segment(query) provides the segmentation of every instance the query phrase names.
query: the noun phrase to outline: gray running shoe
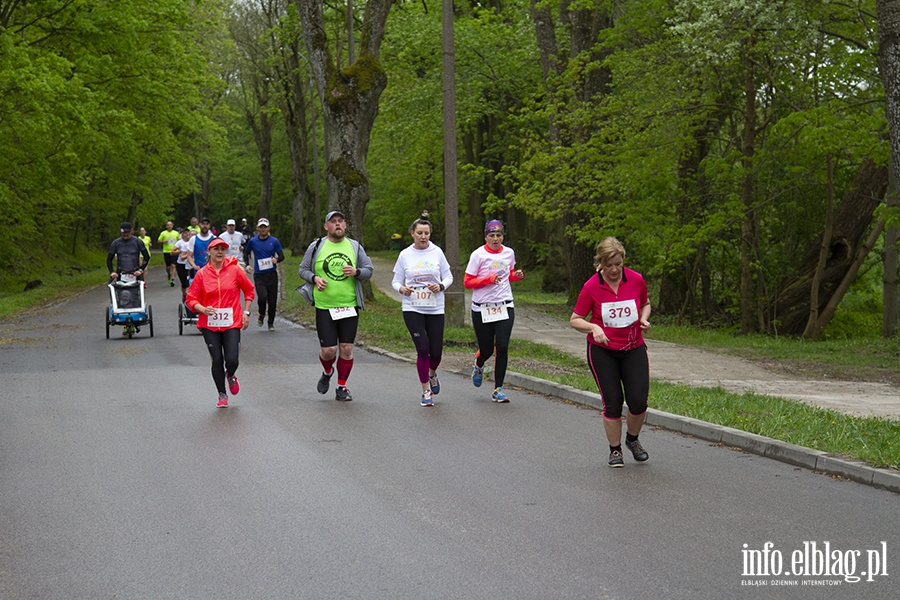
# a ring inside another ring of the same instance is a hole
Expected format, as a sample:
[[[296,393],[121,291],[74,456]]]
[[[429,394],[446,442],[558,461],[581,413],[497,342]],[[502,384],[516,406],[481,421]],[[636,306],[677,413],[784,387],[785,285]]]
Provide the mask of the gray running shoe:
[[[634,442],[630,442],[626,441],[625,445],[632,453],[635,460],[639,462],[643,462],[648,460],[649,456],[642,446],[639,440],[635,440]]]
[[[323,372],[317,384],[317,390],[320,394],[324,394],[328,391],[330,384],[330,379],[334,373],[334,371],[330,374],[326,374]]]
[[[612,451],[609,456],[608,466],[614,468],[620,468],[624,467],[624,462],[622,454],[620,451]]]
[[[340,401],[352,401],[352,396],[349,390],[344,386],[337,386],[335,392],[335,400]]]

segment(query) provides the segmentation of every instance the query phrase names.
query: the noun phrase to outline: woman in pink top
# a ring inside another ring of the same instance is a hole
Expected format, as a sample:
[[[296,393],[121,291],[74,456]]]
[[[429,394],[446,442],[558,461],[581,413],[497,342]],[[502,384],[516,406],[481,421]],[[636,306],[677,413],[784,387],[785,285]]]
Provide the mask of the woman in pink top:
[[[587,335],[588,363],[602,396],[604,425],[610,448],[608,466],[613,467],[624,467],[621,445],[623,404],[627,404],[625,444],[638,462],[648,461],[649,456],[638,439],[646,414],[649,391],[649,362],[642,332],[650,327],[648,320],[651,312],[646,283],[640,274],[624,267],[625,249],[616,238],[608,237],[598,244],[595,259],[597,273],[584,284],[570,318],[570,326]]]

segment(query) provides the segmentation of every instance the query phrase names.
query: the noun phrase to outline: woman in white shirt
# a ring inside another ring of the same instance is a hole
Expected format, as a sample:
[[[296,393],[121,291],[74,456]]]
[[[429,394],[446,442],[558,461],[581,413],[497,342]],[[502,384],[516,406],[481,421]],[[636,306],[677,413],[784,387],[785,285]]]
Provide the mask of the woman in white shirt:
[[[515,254],[513,249],[502,245],[504,238],[504,225],[497,219],[486,222],[484,230],[486,243],[472,252],[465,272],[464,287],[472,290],[472,320],[479,348],[472,374],[472,382],[477,388],[482,385],[484,364],[495,353],[494,381],[495,385],[491,398],[494,402],[505,403],[510,401],[502,388],[508,361],[508,350],[514,319],[513,297],[510,282],[524,279],[524,271],[515,268]]]
[[[453,279],[449,265],[441,248],[431,242],[432,227],[426,211],[408,228],[414,243],[402,250],[394,266],[392,287],[401,294],[403,318],[415,345],[417,353],[416,367],[422,388],[421,406],[433,406],[433,395],[440,393],[440,384],[436,371],[442,359],[445,303],[444,290],[451,285]]]

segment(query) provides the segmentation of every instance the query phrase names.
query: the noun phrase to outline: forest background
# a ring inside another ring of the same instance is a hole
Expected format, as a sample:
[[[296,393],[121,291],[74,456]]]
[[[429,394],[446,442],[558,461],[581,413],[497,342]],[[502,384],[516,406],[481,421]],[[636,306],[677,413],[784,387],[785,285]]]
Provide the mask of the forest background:
[[[154,241],[168,218],[185,227],[191,216],[208,215],[219,229],[226,219],[269,217],[274,234],[296,254],[321,232],[321,217],[328,208],[340,207],[367,248],[385,248],[424,209],[436,223],[434,241],[444,247],[444,222],[458,228],[458,245],[467,251],[481,244],[485,218],[503,218],[521,266],[541,275],[546,291],[564,292],[571,301],[592,271],[593,245],[612,234],[627,246],[627,263],[651,281],[654,312],[681,322],[814,338],[878,331],[887,338],[897,336],[899,211],[892,183],[900,168],[900,0],[459,0],[451,3],[454,29],[458,214],[445,215],[442,4],[436,0],[242,0],[0,1],[0,212],[8,225],[0,239],[0,294],[11,294],[48,272],[70,276],[117,237],[121,220],[145,227]]]

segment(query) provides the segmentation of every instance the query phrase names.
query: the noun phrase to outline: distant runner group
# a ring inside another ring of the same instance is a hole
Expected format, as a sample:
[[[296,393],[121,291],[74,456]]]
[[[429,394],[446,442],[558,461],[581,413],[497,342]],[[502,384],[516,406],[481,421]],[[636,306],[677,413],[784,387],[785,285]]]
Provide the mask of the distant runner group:
[[[270,234],[270,222],[264,217],[257,222],[257,235],[251,238],[245,218],[239,232],[233,219],[226,222],[226,230],[217,236],[211,231],[209,218],[203,217],[177,233],[171,220],[158,238],[164,253],[169,286],[180,279],[184,305],[198,316],[197,323],[210,353],[218,407],[228,407],[228,392],[235,396],[241,389],[236,375],[239,365],[240,333],[249,326],[253,298],[257,298],[258,324],[274,331],[278,283],[278,265],[285,260],[281,242]],[[608,466],[624,467],[621,443],[624,406],[625,445],[639,463],[650,458],[638,438],[645,418],[649,391],[649,362],[642,332],[649,327],[650,306],[645,281],[639,273],[624,267],[625,249],[616,238],[607,238],[598,244],[595,259],[596,273],[584,285],[570,317],[570,325],[587,336],[587,362],[602,397],[602,413],[610,452]],[[349,237],[346,217],[340,210],[331,210],[324,218],[325,235],[309,243],[299,267],[299,275],[307,284],[297,289],[314,308],[322,373],[315,387],[320,394],[327,393],[336,372],[335,399],[344,402],[354,400],[347,385],[354,361],[353,349],[364,302],[361,282],[372,278],[374,265],[359,242]],[[437,372],[442,359],[446,289],[455,282],[443,250],[430,241],[434,227],[425,212],[408,227],[414,242],[400,252],[393,269],[392,288],[400,295],[403,318],[416,350],[416,369],[421,388],[421,406],[430,408],[442,388]],[[508,404],[510,400],[503,388],[515,313],[511,283],[525,279],[525,273],[516,267],[514,249],[503,245],[505,226],[495,218],[484,225],[485,244],[472,252],[465,270],[463,286],[472,291],[471,316],[477,347],[471,377],[474,387],[482,386],[486,362],[494,356],[492,402]],[[125,271],[140,274],[149,261],[149,251],[128,223],[121,223],[121,236],[110,245],[107,263],[112,278]]]

